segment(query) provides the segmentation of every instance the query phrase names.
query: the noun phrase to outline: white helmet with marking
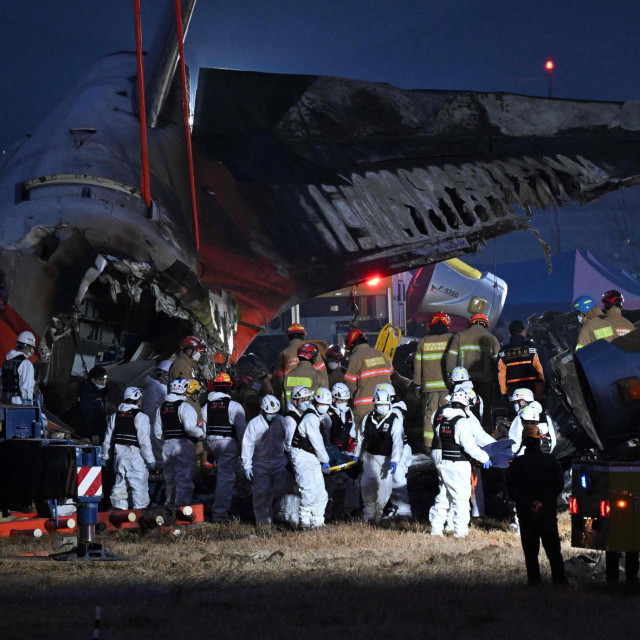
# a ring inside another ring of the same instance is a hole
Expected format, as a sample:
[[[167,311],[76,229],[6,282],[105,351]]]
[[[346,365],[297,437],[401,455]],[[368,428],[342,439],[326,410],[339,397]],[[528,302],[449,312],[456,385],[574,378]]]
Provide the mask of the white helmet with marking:
[[[468,390],[464,389],[457,389],[451,396],[451,403],[459,403],[466,407],[470,405],[470,396],[469,398]]]
[[[450,377],[452,382],[457,383],[471,380],[466,368],[459,366],[452,368],[450,373]]]
[[[520,417],[521,421],[539,422],[540,415],[538,409],[531,404],[522,408],[520,412]]]
[[[348,401],[351,397],[351,394],[346,384],[341,382],[337,382],[332,388],[331,393],[333,398],[337,400],[344,400]]]
[[[296,400],[308,398],[311,396],[311,389],[308,387],[302,385],[298,385],[293,388],[291,395],[292,400]]]
[[[321,387],[316,390],[314,394],[313,399],[317,404],[326,405],[331,405],[332,401],[331,393],[328,388]]]
[[[390,383],[379,383],[374,390],[374,395],[379,390],[386,391],[389,395],[389,397],[392,402],[396,397],[396,392],[394,386]]]
[[[181,395],[185,395],[187,389],[188,383],[186,379],[182,378],[177,378],[170,382],[169,389],[170,393]]]
[[[124,392],[124,400],[128,400],[137,401],[143,396],[143,392],[141,388],[131,386],[133,387],[127,387]]]
[[[267,414],[276,414],[280,409],[280,402],[275,396],[271,395],[265,395],[261,402],[261,409]]]
[[[534,401],[534,394],[530,389],[526,388],[520,388],[515,390],[512,396],[511,400],[515,402],[520,401],[518,400],[523,400],[528,403]]]
[[[28,345],[35,348],[36,344],[36,340],[34,334],[28,331],[23,331],[18,335],[17,339],[17,343],[24,345]]]

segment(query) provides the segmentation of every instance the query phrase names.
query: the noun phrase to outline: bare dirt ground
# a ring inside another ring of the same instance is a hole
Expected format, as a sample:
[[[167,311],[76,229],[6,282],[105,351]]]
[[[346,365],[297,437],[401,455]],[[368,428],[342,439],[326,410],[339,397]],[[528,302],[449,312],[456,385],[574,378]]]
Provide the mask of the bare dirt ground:
[[[330,636],[360,637],[491,638],[498,636],[540,640],[541,634],[555,638],[628,636],[637,621],[637,593],[622,586],[612,591],[602,582],[585,578],[566,587],[527,588],[519,537],[496,524],[497,529],[475,527],[467,540],[431,538],[424,524],[398,524],[386,529],[355,522],[328,525],[323,531],[294,532],[279,528],[261,529],[237,521],[227,525],[198,525],[184,528],[180,537],[167,532],[109,534],[102,539],[108,549],[127,558],[125,562],[56,562],[39,558],[13,559],[6,557],[34,550],[56,550],[56,535],[37,542],[22,538],[0,539],[0,638],[92,638],[95,606],[102,607],[101,638],[116,639],[186,637],[312,639]],[[568,515],[561,518],[565,559],[580,552],[568,547]]]

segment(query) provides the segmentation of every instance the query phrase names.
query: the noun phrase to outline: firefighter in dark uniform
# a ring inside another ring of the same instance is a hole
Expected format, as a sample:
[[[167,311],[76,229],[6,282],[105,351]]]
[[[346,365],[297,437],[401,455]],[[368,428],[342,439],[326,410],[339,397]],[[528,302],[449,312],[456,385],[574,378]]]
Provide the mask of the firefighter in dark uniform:
[[[507,472],[507,478],[510,496],[514,499],[520,527],[521,541],[524,553],[528,580],[529,584],[542,584],[538,556],[541,541],[550,564],[553,583],[564,584],[566,580],[561,552],[557,520],[557,498],[564,486],[563,470],[553,454],[542,453],[540,449],[540,430],[536,420],[524,421],[522,444],[526,447],[524,455],[513,460]]]
[[[505,406],[509,404],[509,399],[515,390],[521,388],[527,388],[537,395],[543,392],[545,383],[543,370],[538,355],[537,350],[533,342],[527,339],[524,324],[518,319],[509,324],[510,342],[502,348],[498,356],[498,379]]]

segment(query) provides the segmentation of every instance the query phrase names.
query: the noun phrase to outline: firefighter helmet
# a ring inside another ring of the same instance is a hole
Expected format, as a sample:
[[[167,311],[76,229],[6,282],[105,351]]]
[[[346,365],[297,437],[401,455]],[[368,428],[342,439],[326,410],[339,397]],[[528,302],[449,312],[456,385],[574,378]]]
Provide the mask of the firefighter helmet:
[[[227,388],[232,387],[233,383],[229,374],[223,372],[218,374],[215,378],[208,381],[207,387],[207,391],[211,392],[217,389],[227,387]]]
[[[364,333],[360,329],[356,328],[350,329],[345,338],[345,347],[347,350],[351,350],[357,340],[364,339],[366,342],[366,337]]]
[[[299,347],[297,351],[297,355],[299,360],[306,360],[310,362],[314,361],[318,354],[318,349],[316,345],[312,343],[305,343]]]
[[[573,304],[573,309],[583,314],[587,314],[590,310],[597,306],[592,297],[585,295],[577,297]]]
[[[333,398],[337,400],[349,400],[351,396],[350,392],[346,384],[341,382],[337,382],[339,383],[334,384],[331,391]]]
[[[522,408],[520,412],[520,417],[521,421],[534,422],[539,422],[540,415],[538,409],[530,404]]]
[[[170,393],[173,393],[179,395],[183,395],[186,393],[187,385],[187,381],[183,378],[177,378],[170,382],[169,389]]]
[[[439,310],[438,312],[434,313],[431,318],[429,322],[429,326],[431,327],[438,323],[444,324],[447,328],[451,326],[451,320],[448,314]]]
[[[468,392],[468,390],[464,389],[457,389],[451,396],[450,403],[457,403],[461,404],[466,407],[470,405],[470,398]]]
[[[479,314],[472,315],[469,320],[469,326],[476,324],[482,324],[485,328],[489,329],[489,321],[486,315],[481,313],[477,313]]]
[[[311,389],[308,387],[302,385],[298,385],[293,388],[291,395],[292,400],[296,400],[309,398],[311,395]]]
[[[620,292],[616,290],[609,290],[602,296],[602,302],[606,310],[613,306],[617,306],[621,308],[624,302],[624,298]]]
[[[142,397],[143,393],[141,389],[137,387],[127,387],[124,392],[124,400],[130,400],[137,401]]]
[[[324,387],[320,387],[315,391],[313,398],[316,404],[320,404],[329,405],[332,403],[332,398],[331,393],[328,389]]]
[[[192,395],[199,394],[202,388],[202,384],[196,379],[189,379],[187,382],[187,386],[186,391],[187,395]]]
[[[342,348],[338,345],[332,345],[327,349],[326,354],[327,358],[331,358],[335,360],[340,361],[344,359],[344,353]]]
[[[18,335],[17,340],[17,344],[27,345],[35,348],[36,344],[36,340],[34,334],[28,331],[23,331]]]
[[[523,400],[528,403],[533,402],[534,398],[534,394],[530,389],[526,388],[519,388],[514,391],[511,399],[514,403],[520,400]]]
[[[186,336],[180,344],[180,348],[183,352],[188,349],[192,349],[198,351],[204,351],[206,347],[205,343],[201,340],[195,336]]]
[[[469,374],[466,368],[459,366],[453,368],[450,373],[450,377],[452,382],[457,383],[471,380]]]
[[[299,323],[295,322],[287,328],[287,334],[289,336],[299,335],[306,336],[306,330],[304,326]]]
[[[280,409],[280,403],[276,397],[272,395],[265,395],[261,402],[261,409],[267,414],[276,414]]]

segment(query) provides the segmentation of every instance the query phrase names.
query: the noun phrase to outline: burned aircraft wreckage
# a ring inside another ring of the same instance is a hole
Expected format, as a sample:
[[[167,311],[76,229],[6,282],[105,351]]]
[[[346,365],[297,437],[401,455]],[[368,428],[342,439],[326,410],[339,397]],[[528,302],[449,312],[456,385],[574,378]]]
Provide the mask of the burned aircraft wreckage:
[[[197,252],[190,207],[188,166],[182,121],[179,79],[175,77],[175,34],[164,24],[145,59],[150,125],[148,131],[152,205],[147,208],[139,190],[141,166],[135,54],[126,52],[103,57],[70,95],[37,129],[7,151],[0,165],[0,346],[6,353],[20,330],[30,328],[42,339],[40,377],[49,407],[62,407],[74,364],[94,326],[111,327],[120,347],[114,357],[124,383],[143,371],[130,357],[170,355],[184,333],[195,333],[234,360],[274,316],[303,299],[361,281],[374,271],[393,273],[479,250],[489,238],[529,227],[529,211],[572,202],[589,202],[610,191],[640,182],[640,106],[636,103],[593,102],[458,91],[403,90],[387,85],[339,78],[200,69],[192,134],[201,249]],[[194,2],[185,9],[186,24]]]

